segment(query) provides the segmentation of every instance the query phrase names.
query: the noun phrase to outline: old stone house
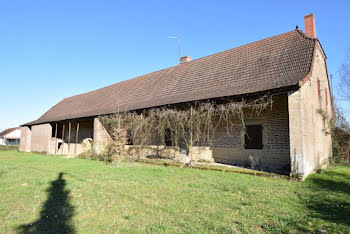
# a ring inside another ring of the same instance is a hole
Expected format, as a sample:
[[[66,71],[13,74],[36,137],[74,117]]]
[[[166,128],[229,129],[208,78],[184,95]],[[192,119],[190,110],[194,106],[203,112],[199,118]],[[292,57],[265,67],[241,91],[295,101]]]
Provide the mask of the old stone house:
[[[325,52],[316,36],[315,19],[312,14],[305,17],[305,33],[298,29],[222,52],[191,61],[189,56],[183,57],[180,65],[158,71],[87,93],[78,95],[64,99],[36,120],[21,126],[21,151],[36,151],[57,154],[77,155],[83,151],[82,141],[89,137],[95,142],[103,142],[109,136],[97,117],[123,111],[140,110],[155,107],[170,106],[204,100],[221,100],[228,97],[249,98],[268,93],[273,97],[274,103],[271,110],[265,111],[258,117],[246,118],[246,131],[237,128],[234,133],[218,132],[211,146],[198,146],[191,149],[194,154],[193,161],[202,159],[236,165],[245,165],[250,156],[258,156],[262,169],[274,171],[285,171],[297,173],[304,178],[317,169],[326,165],[331,154],[331,140],[329,119],[332,114],[332,97],[328,77]]]

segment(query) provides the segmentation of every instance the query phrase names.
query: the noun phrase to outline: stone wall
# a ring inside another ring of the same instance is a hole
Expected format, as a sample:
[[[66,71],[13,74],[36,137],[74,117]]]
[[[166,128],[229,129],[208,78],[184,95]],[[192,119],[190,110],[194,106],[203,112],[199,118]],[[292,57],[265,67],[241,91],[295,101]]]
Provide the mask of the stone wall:
[[[31,141],[32,139],[31,147],[31,151],[36,152],[40,152],[49,153],[51,149],[51,143],[50,145],[51,138],[52,128],[50,124],[39,124],[41,125],[36,125],[32,126],[32,132]]]
[[[110,135],[108,134],[106,130],[100,122],[98,117],[96,117],[95,119],[94,117],[93,130],[93,149],[95,154],[102,154],[104,151],[108,143],[111,139]]]
[[[258,116],[253,118],[246,112],[245,124],[261,124],[263,127],[263,149],[245,149],[245,132],[240,122],[233,126],[221,125],[214,136],[212,145],[196,144],[188,150],[180,149],[173,147],[165,147],[156,143],[161,144],[159,139],[151,141],[155,144],[149,146],[141,152],[142,157],[153,156],[171,158],[184,162],[191,160],[198,161],[212,161],[242,166],[253,167],[256,169],[262,169],[270,171],[289,173],[290,169],[289,123],[288,112],[288,98],[286,94],[273,96],[273,105]],[[98,131],[102,133],[103,139],[106,132],[99,130],[103,125],[97,124]],[[129,146],[130,149],[135,148]]]
[[[20,145],[19,150],[23,152],[30,152],[31,150],[31,141],[32,133],[31,129],[27,126],[23,126],[22,128],[21,126],[21,130]]]
[[[309,79],[300,84],[303,86],[297,91],[289,94],[288,101],[289,101],[290,123],[290,146],[292,166],[292,172],[298,175],[303,179],[316,170],[326,165],[332,152],[332,145],[329,120],[332,115],[332,109],[330,92],[328,78],[325,63],[325,58],[322,53],[320,47],[316,47],[312,74]],[[328,119],[324,119],[325,115],[329,117]]]
[[[245,119],[245,124],[261,124],[263,127],[263,149],[245,149],[245,131],[239,123],[228,130],[227,126],[221,126],[215,134],[212,145],[195,145],[191,148],[187,150],[183,149],[179,149],[157,145],[150,146],[141,153],[143,157],[151,155],[174,158],[177,160],[185,162],[191,159],[197,161],[213,161],[236,165],[252,167],[278,172],[284,170],[289,170],[290,166],[289,145],[289,137],[288,100],[287,95],[278,95],[273,97],[273,103],[272,108],[264,111],[258,117],[250,118],[247,112]],[[70,150],[68,153],[68,122],[65,123],[65,132],[64,143],[61,138],[56,140],[61,142],[61,146],[56,153],[63,154],[74,155],[76,149],[78,155],[83,149],[80,143],[82,139],[93,134],[93,148],[96,154],[103,154],[106,146],[111,139],[109,135],[97,117],[93,121],[93,133],[91,127],[81,122],[78,144],[75,143],[76,131],[76,122],[72,121]],[[53,132],[51,124],[44,124],[32,126],[32,151],[46,152],[51,154],[55,154],[56,139],[52,136]],[[136,147],[128,147],[131,149]]]
[[[224,163],[244,166],[271,171],[283,173],[287,173],[290,169],[289,134],[288,100],[286,95],[273,96],[273,101],[272,108],[264,111],[257,117],[248,118],[250,114],[246,113],[245,120],[245,125],[258,124],[263,126],[263,149],[245,149],[245,132],[243,128],[239,126],[235,127],[229,134],[224,126],[215,136],[211,150],[214,161]]]

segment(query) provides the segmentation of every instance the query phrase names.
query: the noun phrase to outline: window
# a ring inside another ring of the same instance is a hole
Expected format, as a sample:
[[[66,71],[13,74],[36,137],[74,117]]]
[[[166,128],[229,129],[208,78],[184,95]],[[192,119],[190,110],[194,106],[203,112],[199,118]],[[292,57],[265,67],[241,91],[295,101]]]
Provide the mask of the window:
[[[12,145],[16,145],[20,144],[20,139],[6,139],[5,144]]]
[[[164,141],[164,142],[166,146],[173,146],[173,144],[172,135],[173,135],[171,130],[168,128],[166,130],[165,128]]]
[[[325,97],[326,107],[328,107],[328,95],[326,87],[325,89]]]
[[[132,133],[130,129],[128,129],[127,132],[127,145],[133,145]]]
[[[261,149],[263,148],[262,139],[262,132],[263,128],[262,125],[246,125],[245,142],[245,149]]]

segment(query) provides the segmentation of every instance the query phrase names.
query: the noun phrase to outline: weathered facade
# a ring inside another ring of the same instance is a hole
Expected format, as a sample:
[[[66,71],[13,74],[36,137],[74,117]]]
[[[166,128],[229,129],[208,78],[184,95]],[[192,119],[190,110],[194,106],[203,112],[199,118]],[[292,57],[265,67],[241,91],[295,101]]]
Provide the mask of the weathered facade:
[[[306,34],[298,29],[273,37],[192,61],[187,56],[182,64],[110,86],[92,92],[71,97],[63,100],[37,120],[22,126],[20,151],[34,151],[74,156],[89,148],[88,142],[93,141],[93,146],[96,153],[102,153],[110,137],[97,117],[125,111],[134,111],[165,106],[169,108],[175,105],[200,101],[214,101],[221,98],[251,98],[258,95],[268,94],[274,98],[272,108],[264,111],[257,117],[245,117],[246,130],[239,126],[228,131],[224,126],[216,131],[211,145],[194,145],[186,151],[158,144],[149,145],[142,153],[143,156],[152,155],[161,155],[174,158],[181,161],[198,160],[212,161],[245,166],[283,173],[294,173],[304,178],[317,169],[326,165],[331,154],[330,120],[333,112],[333,101],[327,73],[326,56],[316,35],[313,15],[305,16]],[[136,146],[127,146],[131,151],[136,150]]]
[[[20,145],[20,151],[27,152],[41,152],[51,154],[64,154],[72,156],[82,153],[85,149],[87,147],[82,144],[85,139],[93,139],[94,121],[90,119],[86,119],[82,120],[78,120],[64,121],[55,123],[51,123],[28,126],[21,126],[21,138],[23,141]]]
[[[286,94],[274,96],[272,108],[265,111],[257,117],[251,118],[247,118],[245,122],[245,126],[258,125],[262,126],[262,149],[245,149],[245,131],[241,128],[236,129],[235,134],[228,134],[223,127],[223,131],[219,132],[213,143],[213,157],[216,162],[220,162],[232,164],[244,165],[255,168],[261,168],[265,170],[281,172],[289,171],[290,164],[289,149],[289,134],[288,113],[287,97]]]
[[[319,43],[317,44],[314,54],[314,60],[310,74],[305,79],[301,81],[301,88],[296,91],[289,92],[288,96],[289,116],[290,140],[290,148],[292,167],[292,171],[305,176],[309,174],[314,170],[328,164],[328,159],[332,153],[331,132],[330,119],[333,113],[332,98],[330,91],[330,87],[327,73],[326,58]]]

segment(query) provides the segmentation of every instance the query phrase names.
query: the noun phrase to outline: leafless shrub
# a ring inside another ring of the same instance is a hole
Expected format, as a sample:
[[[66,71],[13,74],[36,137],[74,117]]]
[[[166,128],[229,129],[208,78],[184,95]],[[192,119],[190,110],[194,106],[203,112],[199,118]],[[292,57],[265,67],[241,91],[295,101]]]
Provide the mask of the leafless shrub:
[[[332,134],[332,142],[333,154],[332,161],[336,163],[345,161],[350,162],[350,125],[346,120],[342,112],[339,108],[336,108],[335,114],[335,118],[333,123]]]
[[[350,101],[350,91],[349,93],[350,87],[350,49],[349,49],[345,60],[340,70],[340,77],[341,81],[339,87],[340,92],[342,97],[343,98],[348,101]]]
[[[211,145],[214,133],[219,126],[225,126],[228,132],[239,125],[245,129],[245,115],[250,117],[260,115],[262,111],[272,106],[272,98],[269,94],[254,100],[248,101],[243,99],[239,102],[235,101],[229,101],[223,104],[217,104],[213,102],[197,103],[186,108],[154,108],[145,110],[141,113],[131,112],[123,112],[112,115],[100,117],[101,122],[112,137],[113,141],[112,145],[115,150],[112,152],[120,154],[122,146],[126,144],[125,135],[120,136],[121,128],[125,132],[129,132],[130,140],[141,149],[145,146],[152,144],[155,138],[159,138],[162,144],[166,145],[166,138],[171,138],[173,145],[177,147],[184,146],[188,148],[195,144],[204,144]]]
[[[127,156],[127,152],[125,148],[125,146],[127,143],[127,132],[125,129],[119,128],[114,128],[112,134],[112,139],[107,145],[104,155],[104,160],[106,163],[119,162],[124,161]]]

